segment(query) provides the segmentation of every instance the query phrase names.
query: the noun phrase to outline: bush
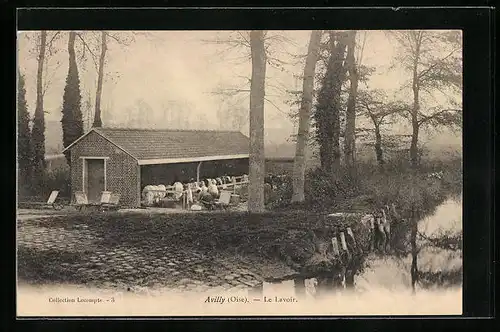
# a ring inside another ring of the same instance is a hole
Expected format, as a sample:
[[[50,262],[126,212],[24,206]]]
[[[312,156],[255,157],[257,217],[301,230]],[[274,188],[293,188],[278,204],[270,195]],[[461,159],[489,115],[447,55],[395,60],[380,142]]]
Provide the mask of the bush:
[[[53,190],[59,190],[59,197],[69,199],[71,191],[70,186],[71,181],[69,169],[65,168],[57,168],[51,171],[45,171],[42,177],[36,178],[33,182],[31,194],[37,198],[45,201]]]

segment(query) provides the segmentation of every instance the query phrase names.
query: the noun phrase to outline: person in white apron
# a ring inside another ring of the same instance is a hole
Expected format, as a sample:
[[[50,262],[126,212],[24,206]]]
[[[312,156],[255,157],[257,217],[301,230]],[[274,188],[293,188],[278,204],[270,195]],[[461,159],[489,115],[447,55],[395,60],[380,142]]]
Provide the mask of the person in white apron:
[[[187,198],[187,203],[189,207],[193,202],[194,204],[193,193],[191,187],[191,185],[188,185],[187,188],[186,192]]]
[[[219,191],[216,184],[214,180],[212,180],[208,188],[208,192],[215,198],[217,198],[219,195]]]
[[[182,197],[184,188],[181,182],[175,182],[173,186],[174,186],[175,195],[175,199],[179,200]]]

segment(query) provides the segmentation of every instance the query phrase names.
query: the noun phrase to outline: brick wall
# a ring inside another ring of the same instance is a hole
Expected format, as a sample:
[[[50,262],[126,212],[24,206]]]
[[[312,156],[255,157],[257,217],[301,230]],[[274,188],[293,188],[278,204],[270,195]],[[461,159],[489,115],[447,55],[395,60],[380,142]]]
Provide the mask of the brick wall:
[[[125,206],[135,207],[139,206],[138,186],[139,180],[138,168],[136,160],[96,133],[92,132],[76,144],[71,149],[71,174],[72,192],[83,190],[82,185],[82,172],[83,162],[80,157],[109,157],[106,162],[106,170],[107,190],[121,194],[120,203]]]

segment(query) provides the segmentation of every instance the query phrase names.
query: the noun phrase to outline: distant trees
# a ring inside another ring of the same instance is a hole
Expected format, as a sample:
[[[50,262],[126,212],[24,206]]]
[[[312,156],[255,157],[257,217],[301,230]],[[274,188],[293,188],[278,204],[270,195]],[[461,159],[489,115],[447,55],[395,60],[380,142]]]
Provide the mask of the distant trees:
[[[25,81],[24,76],[19,70],[18,75],[18,90],[17,94],[18,128],[17,127],[18,134],[17,139],[18,153],[18,183],[20,189],[25,189],[24,186],[30,182],[32,165],[31,154],[31,132],[29,123],[30,121],[26,97]]]
[[[311,32],[304,69],[302,93],[299,112],[299,120],[295,155],[293,173],[293,189],[292,202],[303,202],[305,199],[304,188],[306,164],[306,159],[305,154],[309,136],[310,126],[310,120],[313,101],[315,72],[318,59],[322,32],[321,30],[316,30]]]
[[[265,167],[264,144],[264,106],[265,90],[266,68],[266,51],[264,43],[265,32],[260,30],[252,30],[250,33],[250,39],[252,66],[252,71],[250,93],[250,138],[249,161],[249,171],[248,208],[250,212],[261,212],[265,209],[264,200],[264,185]]]
[[[377,163],[382,167],[385,163],[383,142],[387,142],[387,137],[383,141],[382,132],[383,127],[392,124],[391,119],[404,112],[408,111],[408,106],[401,102],[392,102],[388,101],[385,92],[381,90],[362,90],[358,92],[357,105],[358,112],[361,117],[365,117],[369,119],[373,128],[358,128],[358,131],[373,132],[375,138],[373,145],[374,146]]]
[[[64,89],[62,111],[62,119],[61,119],[63,134],[63,145],[66,147],[73,143],[77,138],[84,134],[81,106],[80,82],[75,52],[75,46],[76,32],[70,30],[68,40],[68,47],[69,61],[68,74],[66,80],[66,85]],[[65,151],[65,156],[69,165],[71,161],[69,151]]]
[[[109,48],[110,41],[113,41],[118,44],[124,46],[128,46],[135,41],[135,34],[142,34],[147,35],[147,33],[113,32],[103,30],[99,32],[78,32],[76,35],[81,42],[83,48],[82,55],[82,59],[86,59],[85,50],[90,54],[90,58],[94,64],[97,76],[97,83],[95,95],[95,101],[93,127],[100,127],[103,125],[102,118],[102,110],[101,106],[104,81],[105,81],[106,71],[105,67]]]
[[[218,104],[217,115],[219,122],[219,129],[224,130],[237,130],[242,131],[249,121],[249,114],[248,109],[245,105],[246,101],[246,96],[239,93],[243,90],[237,89],[229,89],[229,88],[220,86],[212,93],[220,97]]]

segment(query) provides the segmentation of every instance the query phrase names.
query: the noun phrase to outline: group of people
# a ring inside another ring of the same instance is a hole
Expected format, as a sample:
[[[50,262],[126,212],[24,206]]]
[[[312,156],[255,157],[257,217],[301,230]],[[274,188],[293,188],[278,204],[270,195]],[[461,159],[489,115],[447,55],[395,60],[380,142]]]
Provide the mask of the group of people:
[[[222,176],[214,179],[210,178],[204,179],[199,182],[194,181],[184,184],[176,180],[172,186],[173,191],[170,191],[174,200],[180,200],[185,194],[185,198],[188,205],[198,202],[206,204],[212,202],[220,196],[220,189],[225,189],[228,185],[236,183],[236,177],[232,176]],[[144,187],[142,194],[143,200],[149,205],[157,203],[166,197],[168,192],[166,186],[162,185],[155,186],[149,185]],[[241,182],[248,182],[248,175],[244,174],[241,178]]]

